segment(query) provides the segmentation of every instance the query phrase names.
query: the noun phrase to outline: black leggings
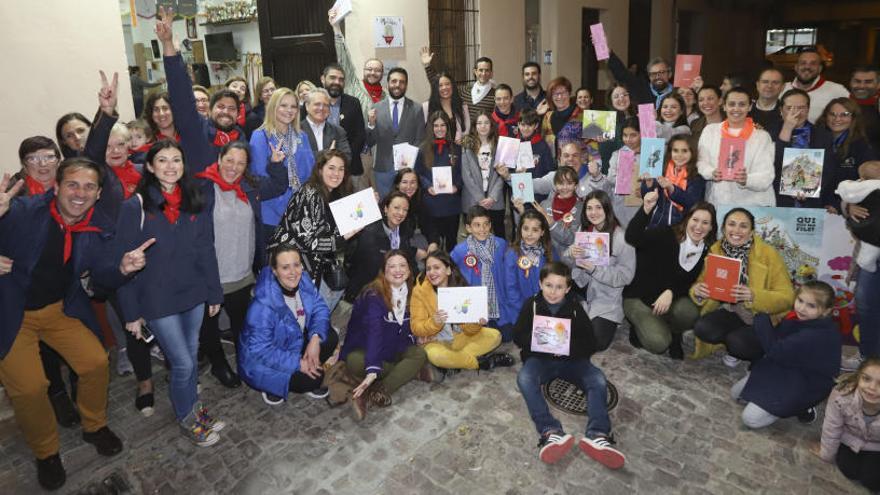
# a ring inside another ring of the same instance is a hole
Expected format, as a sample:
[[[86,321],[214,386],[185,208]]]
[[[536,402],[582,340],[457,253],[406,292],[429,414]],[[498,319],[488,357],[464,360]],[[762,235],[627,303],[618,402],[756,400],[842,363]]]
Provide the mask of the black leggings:
[[[753,327],[747,324],[733,312],[723,309],[719,309],[700,318],[694,325],[695,336],[708,343],[715,344],[725,344],[728,354],[736,358],[752,362],[757,360],[763,356],[764,351]]]
[[[219,318],[219,313],[213,317],[208,316],[206,304],[206,312],[201,326],[199,340],[201,353],[207,357],[212,366],[222,366],[227,360],[220,341]],[[239,346],[239,338],[241,331],[251,299],[251,291],[254,285],[249,285],[241,289],[224,295],[224,306],[230,321],[231,330],[234,337],[234,343],[237,353]]]
[[[156,341],[152,343],[148,343],[136,338],[132,333],[125,330],[125,346],[126,354],[133,368],[136,379],[140,382],[152,379],[152,364],[150,350],[152,344],[158,345]],[[108,308],[111,308],[117,318],[121,320],[122,313],[119,307],[117,299],[114,294],[108,301]],[[125,323],[120,321],[124,329]],[[123,345],[119,342],[119,346]],[[108,319],[110,318],[108,313]]]
[[[303,393],[312,391],[320,388],[323,381],[323,370],[319,368],[319,374],[317,378],[313,378],[300,371],[295,372],[291,377],[289,384],[289,391],[295,393]],[[321,343],[319,354],[321,363],[325,362],[334,353],[339,341],[338,336],[333,328],[329,327],[327,332],[327,339]],[[304,340],[302,350],[303,354],[307,348],[308,338],[304,333]]]
[[[596,342],[596,352],[600,352],[606,350],[612,344],[618,324],[610,320],[600,317],[594,317],[591,321],[593,331]]]
[[[880,491],[880,452],[876,451],[861,451],[857,453],[846,445],[841,443],[836,456],[836,463],[842,474],[852,480],[860,483],[872,492],[876,492]]]
[[[445,250],[450,253],[457,243],[458,228],[460,215],[456,214],[454,215],[437,217],[425,215],[421,224],[422,231],[429,243],[436,243],[440,246],[444,245],[441,241],[445,242]]]

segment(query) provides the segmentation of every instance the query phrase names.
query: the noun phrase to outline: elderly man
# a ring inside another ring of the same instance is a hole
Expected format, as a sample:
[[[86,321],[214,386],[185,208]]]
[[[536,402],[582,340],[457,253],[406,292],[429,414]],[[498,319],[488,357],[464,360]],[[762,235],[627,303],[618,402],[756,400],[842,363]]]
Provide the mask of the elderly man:
[[[664,59],[660,57],[653,58],[647,65],[649,82],[630,71],[618,56],[612,52],[608,61],[608,66],[616,80],[624,84],[630,93],[631,100],[638,104],[653,103],[658,109],[662,98],[673,91],[673,86],[671,82],[672,72],[670,64]]]
[[[880,90],[880,79],[878,79],[878,71],[877,67],[857,66],[852,71],[850,82],[850,90],[852,94],[852,99],[859,105],[862,112],[863,120],[868,138],[874,150],[880,151],[880,114],[878,114],[878,90]]]
[[[317,157],[319,152],[328,149],[336,149],[345,154],[351,164],[352,152],[346,132],[343,128],[329,121],[331,102],[331,98],[327,90],[323,88],[317,88],[307,94],[305,102],[306,115],[302,127],[308,137],[313,154]],[[350,165],[347,173],[351,174]]]
[[[783,121],[780,111],[781,104],[779,100],[784,83],[784,76],[780,70],[773,68],[769,68],[764,70],[760,73],[756,82],[756,86],[758,97],[753,103],[749,115],[755,123],[765,129],[781,127]]]
[[[796,78],[786,84],[782,91],[783,94],[790,89],[795,88],[801,89],[810,94],[810,108],[808,119],[812,124],[820,117],[828,103],[835,98],[842,97],[850,97],[849,93],[843,85],[827,80],[822,76],[823,65],[819,53],[814,50],[806,50],[799,55],[795,70]]]

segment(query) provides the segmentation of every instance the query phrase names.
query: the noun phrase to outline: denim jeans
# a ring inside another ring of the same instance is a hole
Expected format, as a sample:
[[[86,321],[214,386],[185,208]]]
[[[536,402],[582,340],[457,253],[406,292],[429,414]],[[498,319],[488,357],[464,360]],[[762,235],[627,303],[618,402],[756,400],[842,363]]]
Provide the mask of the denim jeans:
[[[149,326],[170,364],[169,396],[178,421],[184,420],[191,412],[198,399],[197,392],[197,384],[198,370],[197,355],[199,334],[204,312],[204,304],[199,304],[184,312],[148,321]]]
[[[860,354],[865,357],[880,357],[880,271],[870,272],[866,270],[859,270],[855,297],[860,331]],[[879,262],[876,270],[880,270]]]
[[[548,383],[556,378],[561,378],[581,388],[587,397],[587,408],[588,420],[585,434],[589,438],[610,434],[611,425],[607,409],[607,383],[603,372],[591,363],[588,358],[573,360],[560,360],[538,356],[532,356],[525,361],[517,377],[517,384],[524,398],[532,420],[540,436],[551,430],[563,430],[560,422],[550,413],[548,405],[541,392],[541,385]]]
[[[376,189],[379,193],[380,197],[384,197],[391,191],[396,174],[396,170],[384,171],[378,171],[374,169],[373,171],[374,185]]]
[[[345,290],[332,290],[326,282],[322,281],[319,288],[319,295],[323,298],[329,309],[331,315],[344,294]]]

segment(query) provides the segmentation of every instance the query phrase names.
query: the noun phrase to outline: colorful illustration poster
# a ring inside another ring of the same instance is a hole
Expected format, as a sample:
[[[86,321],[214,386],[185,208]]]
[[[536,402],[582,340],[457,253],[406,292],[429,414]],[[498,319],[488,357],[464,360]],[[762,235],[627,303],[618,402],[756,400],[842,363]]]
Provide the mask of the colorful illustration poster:
[[[656,129],[656,110],[653,104],[647,103],[649,104],[638,104],[638,117],[640,129],[640,134],[642,138],[657,138]]]
[[[737,259],[712,254],[706,256],[705,267],[705,282],[709,289],[710,298],[720,301],[735,303],[736,299],[733,293],[733,287],[739,283],[740,273],[742,262]]]
[[[532,337],[530,347],[532,352],[538,352],[562,356],[566,356],[570,355],[571,336],[571,319],[550,317],[549,316],[535,315],[533,320]]]
[[[498,138],[498,142],[496,147],[495,162],[496,165],[503,164],[509,168],[517,168],[517,159],[519,152],[519,147],[520,139],[503,136]]]
[[[450,194],[454,193],[454,189],[452,173],[452,166],[441,166],[439,167],[432,167],[432,185],[436,194]]]
[[[719,152],[718,170],[720,170],[722,180],[733,181],[737,171],[743,171],[745,168],[744,160],[745,154],[745,140],[741,138],[734,138],[722,137]]]
[[[403,17],[399,16],[376,16],[374,22],[374,48],[397,48],[404,47]]]
[[[580,231],[575,233],[575,239],[574,244],[585,251],[584,255],[577,259],[587,261],[597,266],[608,266],[610,263],[610,234],[601,232],[588,232]]]
[[[535,202],[533,184],[533,179],[531,173],[515,173],[511,175],[512,199],[520,199],[526,204]]]
[[[618,150],[618,157],[617,170],[615,182],[615,194],[624,195],[628,195],[633,193],[633,179],[635,175],[635,155],[631,150],[625,149]]]
[[[481,319],[488,320],[488,295],[487,288],[483,286],[475,287],[441,287],[437,289],[437,309],[447,313],[447,323],[478,323]]]
[[[665,149],[665,140],[661,138],[642,138],[641,143],[639,166],[639,178],[647,177],[656,178],[663,176],[663,164]]]
[[[818,198],[820,195],[825,149],[807,149],[785,148],[782,162],[779,191],[780,195],[797,196],[802,195],[807,198]]]
[[[583,114],[582,123],[582,137],[586,139],[601,140],[605,141],[614,139],[616,132],[616,123],[617,111],[584,110]]]
[[[694,79],[700,75],[701,61],[702,55],[678,54],[676,57],[673,86],[677,88],[689,88],[692,86]]]
[[[414,168],[418,154],[419,148],[408,143],[401,143],[393,145],[392,149],[393,153],[394,169],[399,170],[403,168]]]
[[[382,218],[375,194],[372,188],[366,189],[352,194],[332,202],[329,204],[331,213],[339,231],[340,235],[345,235],[360,229]]]
[[[855,281],[849,280],[850,270],[855,261],[852,255],[855,249],[856,241],[847,228],[845,220],[842,216],[825,212],[822,230],[822,247],[817,273],[818,279],[827,283],[835,289],[835,299],[832,311],[832,318],[837,322],[845,343],[855,345],[859,336],[859,328],[854,295],[855,291]]]
[[[516,170],[527,170],[535,167],[535,162],[537,157],[533,153],[532,145],[530,141],[520,141],[518,150]]]
[[[596,53],[596,57],[598,61],[606,60],[610,58],[610,51],[607,42],[607,40],[603,26],[601,23],[597,23],[590,26],[592,42]]]

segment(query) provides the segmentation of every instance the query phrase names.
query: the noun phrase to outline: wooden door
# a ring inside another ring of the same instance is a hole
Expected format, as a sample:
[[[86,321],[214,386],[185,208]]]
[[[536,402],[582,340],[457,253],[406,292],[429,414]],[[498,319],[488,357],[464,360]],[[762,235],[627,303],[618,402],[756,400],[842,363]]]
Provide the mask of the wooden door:
[[[336,61],[333,32],[327,20],[327,12],[333,6],[334,0],[257,0],[258,18],[264,74],[274,78],[279,87],[284,86],[294,89],[299,81],[307,79],[317,84],[322,70],[328,64]]]

